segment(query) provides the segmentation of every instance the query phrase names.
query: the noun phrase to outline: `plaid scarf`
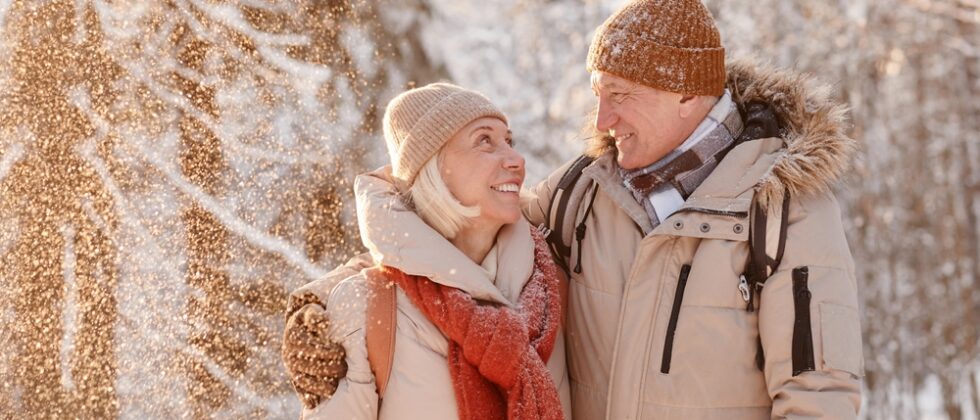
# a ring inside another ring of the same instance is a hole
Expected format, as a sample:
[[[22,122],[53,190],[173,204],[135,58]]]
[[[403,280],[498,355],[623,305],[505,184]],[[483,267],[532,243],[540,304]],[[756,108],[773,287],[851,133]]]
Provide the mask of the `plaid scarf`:
[[[685,200],[703,182],[732,147],[743,128],[743,122],[736,106],[731,100],[730,94],[727,90],[725,94],[718,102],[692,136],[679,147],[663,158],[646,167],[630,170],[618,168],[624,184],[646,211],[654,227],[658,226],[661,220],[649,198],[652,193],[665,186],[675,188]]]

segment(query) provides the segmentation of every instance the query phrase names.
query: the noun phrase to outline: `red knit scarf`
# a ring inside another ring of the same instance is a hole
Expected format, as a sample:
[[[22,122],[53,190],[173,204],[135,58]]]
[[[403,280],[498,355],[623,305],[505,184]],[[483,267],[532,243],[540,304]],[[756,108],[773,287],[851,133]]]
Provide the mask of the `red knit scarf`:
[[[383,273],[403,290],[411,300],[449,339],[448,361],[459,411],[459,419],[564,419],[557,388],[546,365],[553,349],[558,332],[561,314],[559,290],[559,274],[542,236],[535,230],[531,229],[535,245],[534,270],[523,290],[516,309],[479,302],[461,290],[438,284],[424,277],[409,275],[389,266],[382,267]]]

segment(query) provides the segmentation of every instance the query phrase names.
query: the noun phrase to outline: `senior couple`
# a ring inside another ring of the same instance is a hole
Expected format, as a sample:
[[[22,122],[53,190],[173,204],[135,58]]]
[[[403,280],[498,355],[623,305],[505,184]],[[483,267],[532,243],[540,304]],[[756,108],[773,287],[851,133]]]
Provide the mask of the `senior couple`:
[[[282,355],[309,419],[463,419],[856,418],[863,364],[854,269],[831,186],[843,172],[855,143],[844,132],[844,108],[828,99],[826,90],[803,76],[744,63],[726,63],[720,37],[709,11],[697,0],[648,0],[628,2],[597,29],[586,63],[597,100],[593,136],[583,156],[568,163],[536,187],[524,191],[525,161],[514,148],[506,116],[483,95],[442,82],[406,91],[387,104],[383,132],[392,165],[356,178],[357,213],[362,240],[371,252],[292,293]]]

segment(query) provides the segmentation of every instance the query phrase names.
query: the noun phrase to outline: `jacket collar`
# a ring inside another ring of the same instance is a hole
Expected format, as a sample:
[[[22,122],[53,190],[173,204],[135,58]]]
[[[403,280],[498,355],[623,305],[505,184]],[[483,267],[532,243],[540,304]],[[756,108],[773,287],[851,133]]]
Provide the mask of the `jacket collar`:
[[[747,218],[755,193],[755,185],[772,167],[784,145],[781,138],[767,138],[742,143],[731,150],[726,156],[685,202],[679,210],[654,227],[641,206],[621,182],[613,153],[604,154],[583,170],[583,175],[593,179],[607,196],[639,227],[644,236],[663,233],[673,235],[678,233],[672,226],[674,220],[688,219],[691,212],[696,212],[733,223],[729,215],[741,219]],[[708,233],[699,233],[696,229],[688,234],[701,237],[746,240],[748,234],[733,234],[725,229]]]
[[[759,65],[749,60],[735,60],[728,65],[728,86],[736,103],[745,104],[755,101],[766,102],[771,106],[780,120],[786,147],[778,152],[766,171],[762,171],[755,185],[760,202],[764,207],[773,199],[781,198],[786,191],[795,196],[803,196],[811,193],[828,191],[845,174],[858,143],[847,135],[847,106],[830,98],[831,88],[818,82],[808,75]]]
[[[753,191],[764,208],[772,199],[779,199],[787,191],[796,196],[829,190],[848,168],[850,160],[857,147],[857,142],[847,135],[846,106],[831,99],[829,86],[822,85],[807,75],[760,65],[748,60],[733,60],[727,66],[727,86],[735,103],[741,107],[757,100],[770,105],[780,120],[782,131],[782,139],[765,139],[746,142],[732,150],[703,184],[692,195],[685,207],[693,205],[715,208],[747,207],[750,201],[733,203],[721,202],[740,196],[747,191]],[[587,154],[598,158],[592,165],[599,165],[603,156],[614,154],[614,145],[599,132],[590,142]],[[605,183],[599,182],[607,192]]]
[[[622,178],[615,160],[615,152],[609,152],[599,157],[582,171],[583,176],[590,178],[595,181],[603,192],[632,219],[645,235],[652,231],[654,227],[642,205],[638,203],[632,193],[624,186]]]
[[[391,266],[409,274],[423,276],[437,283],[462,290],[475,298],[511,306],[516,302],[533,269],[534,246],[528,222],[522,218],[515,223],[503,227],[497,235],[497,256],[496,279],[491,279],[487,271],[464,254],[436,231],[429,226],[405,203],[391,181],[390,166],[372,172],[360,175],[354,181],[358,221],[362,242],[369,250],[375,263]]]

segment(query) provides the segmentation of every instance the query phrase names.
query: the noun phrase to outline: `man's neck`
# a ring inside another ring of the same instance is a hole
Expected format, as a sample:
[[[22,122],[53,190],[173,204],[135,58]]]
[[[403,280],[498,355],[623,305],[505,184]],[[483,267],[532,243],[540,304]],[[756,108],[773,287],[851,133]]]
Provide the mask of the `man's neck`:
[[[682,142],[678,146],[675,151],[679,148],[687,148],[691,146],[691,144],[687,144],[691,139],[700,135],[699,129],[709,117],[714,109],[721,99],[722,98],[710,96],[708,97],[700,97],[702,104],[697,111],[690,120],[690,125],[686,131],[687,134]]]
[[[693,115],[689,122],[689,126],[687,131],[687,135],[684,137],[685,141],[694,135],[698,128],[711,113],[711,112],[720,99],[721,98],[712,96],[708,97],[701,97],[697,98],[701,101],[701,106],[699,106],[697,111]]]

